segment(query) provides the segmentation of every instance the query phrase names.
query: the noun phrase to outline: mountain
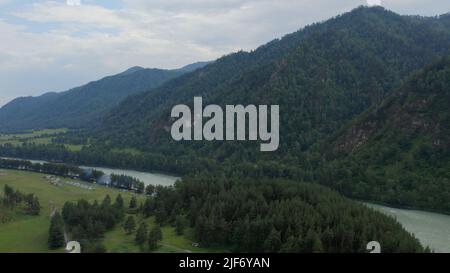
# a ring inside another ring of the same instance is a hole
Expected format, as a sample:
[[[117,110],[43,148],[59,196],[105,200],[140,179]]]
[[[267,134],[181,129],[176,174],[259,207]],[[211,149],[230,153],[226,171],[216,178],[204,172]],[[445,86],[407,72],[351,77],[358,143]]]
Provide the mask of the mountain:
[[[181,71],[188,72],[194,71],[198,69],[202,68],[211,63],[213,62],[197,62],[185,66],[177,70]]]
[[[382,100],[412,72],[441,57],[450,54],[450,32],[447,26],[449,19],[447,15],[437,18],[402,16],[378,7],[369,8],[361,7],[350,12],[322,23],[312,25],[279,40],[275,40],[251,52],[240,52],[226,56],[203,68],[169,81],[153,91],[131,96],[104,117],[103,123],[94,134],[98,139],[98,146],[107,141],[114,147],[132,147],[152,153],[157,153],[177,157],[178,161],[190,155],[189,161],[203,157],[220,162],[233,162],[237,160],[253,162],[268,159],[281,163],[283,157],[288,165],[307,165],[301,156],[319,141],[338,130],[347,122]],[[261,154],[256,144],[232,142],[175,142],[171,140],[169,129],[171,124],[170,109],[179,103],[192,105],[194,96],[203,96],[204,104],[235,105],[261,104],[280,105],[281,146],[276,153]]]
[[[146,91],[159,86],[169,80],[196,69],[208,63],[197,63],[175,70],[147,69],[140,67],[133,67],[123,72],[116,75],[107,77],[67,91],[59,93],[48,93],[38,97],[26,97],[18,98],[3,106],[0,110],[0,131],[17,131],[33,129],[50,128],[82,128],[92,126],[98,122],[103,114],[109,111],[119,104],[125,98],[130,95]]]
[[[430,88],[421,83],[428,81],[427,74],[416,74],[417,83],[410,76],[430,64],[450,55],[450,19],[449,15],[434,17],[402,16],[379,7],[361,7],[324,22],[312,25],[262,46],[251,52],[239,52],[225,56],[206,66],[171,80],[148,92],[131,95],[104,116],[98,127],[70,134],[57,142],[80,141],[87,146],[78,153],[67,152],[63,147],[30,145],[22,147],[0,147],[2,156],[59,160],[87,165],[101,165],[163,171],[180,175],[207,172],[217,177],[240,179],[284,178],[301,181],[325,184],[348,196],[392,204],[450,212],[448,205],[450,186],[448,182],[448,159],[442,160],[448,152],[448,146],[440,144],[447,139],[440,135],[448,132],[448,96],[440,97]],[[259,143],[238,141],[173,141],[170,135],[171,118],[170,113],[173,106],[180,104],[193,105],[193,96],[202,96],[205,104],[280,105],[280,147],[276,152],[262,153],[259,149]],[[406,116],[414,107],[402,112],[393,112],[399,107],[404,107],[400,98],[394,108],[386,108],[385,121],[398,123],[377,123],[372,132],[365,118],[373,109],[381,109],[397,96],[398,91],[414,88],[413,97],[423,91],[424,101],[418,100],[417,108],[429,100],[434,102],[425,108],[436,112],[425,119],[418,114]],[[415,131],[401,130],[402,121],[423,129]],[[446,84],[446,77],[436,77],[429,86]],[[358,124],[366,129],[359,139],[350,133],[360,131]],[[406,152],[396,151],[405,145],[411,149]],[[412,134],[411,138],[403,138],[402,135]]]
[[[329,181],[332,187],[338,186],[343,193],[366,200],[372,200],[407,207],[417,207],[450,212],[450,106],[450,57],[438,62],[413,75],[410,79],[381,103],[373,107],[352,122],[337,134],[330,144],[324,147],[324,151],[330,151],[331,162],[322,172],[324,176],[323,182]]]

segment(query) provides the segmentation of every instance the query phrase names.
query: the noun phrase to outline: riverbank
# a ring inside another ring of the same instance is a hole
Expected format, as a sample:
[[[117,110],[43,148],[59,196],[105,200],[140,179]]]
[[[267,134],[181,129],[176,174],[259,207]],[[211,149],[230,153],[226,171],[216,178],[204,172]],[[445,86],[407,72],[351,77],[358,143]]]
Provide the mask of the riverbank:
[[[92,202],[96,201],[101,202],[107,194],[114,200],[119,193],[122,197],[127,207],[132,197],[136,197],[139,204],[144,204],[145,196],[123,191],[113,188],[98,185],[95,190],[90,190],[67,183],[57,186],[49,182],[42,173],[33,172],[22,170],[8,170],[0,169],[0,173],[7,174],[0,177],[0,192],[6,184],[15,187],[13,188],[23,192],[32,193],[39,198],[41,205],[41,213],[37,216],[24,215],[15,211],[11,212],[11,219],[3,223],[0,222],[0,253],[65,253],[64,248],[49,251],[48,244],[48,238],[51,214],[57,209],[61,210],[66,202],[75,202],[82,199]],[[196,247],[192,245],[192,229],[186,228],[184,236],[177,235],[175,228],[168,224],[162,227],[163,238],[155,252],[166,253],[186,253],[187,251],[204,253],[213,252],[224,252],[224,249],[215,249]],[[129,234],[124,231],[122,222],[106,233],[102,241],[108,252],[113,253],[127,252],[132,253],[141,253],[140,249],[135,243],[135,233]],[[153,216],[145,220],[150,229],[155,224]],[[66,180],[76,183],[85,183],[72,179]],[[144,221],[135,215],[137,221]]]
[[[160,173],[153,173],[124,169],[119,169],[104,167],[80,166],[75,164],[74,166],[84,169],[94,169],[102,172],[108,175],[113,175],[111,174],[119,175],[123,175],[131,177],[139,180],[143,182],[145,186],[150,185],[172,186],[177,180],[182,178]],[[34,164],[39,163],[39,164],[52,163],[48,161],[42,160],[25,159],[5,157],[0,157],[2,159],[20,160],[24,160],[29,161]]]
[[[363,203],[390,216],[394,217],[409,232],[414,234],[421,242],[424,246],[428,246],[436,252],[450,252],[450,216],[444,214],[401,208],[395,208],[388,206],[359,200],[355,200]],[[97,167],[80,166],[80,168],[84,168],[89,169],[93,168],[108,174],[126,175],[143,181],[146,185],[150,184],[155,185],[169,186],[174,184],[178,177],[170,176],[159,174],[141,172],[130,170],[117,169]],[[47,163],[46,161],[38,160],[29,160],[33,163]]]
[[[416,238],[425,246],[427,246],[434,251],[438,253],[450,253],[450,216],[443,214],[418,210],[402,209],[390,207],[372,203],[362,202],[365,205],[394,218],[409,232],[415,235]]]

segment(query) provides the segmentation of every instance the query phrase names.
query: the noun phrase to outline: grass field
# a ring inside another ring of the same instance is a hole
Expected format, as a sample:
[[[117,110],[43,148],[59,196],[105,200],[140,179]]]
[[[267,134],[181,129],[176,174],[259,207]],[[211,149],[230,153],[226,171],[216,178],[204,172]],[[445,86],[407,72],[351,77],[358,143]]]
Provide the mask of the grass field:
[[[68,129],[63,128],[59,129],[48,129],[26,132],[18,134],[0,134],[0,145],[4,144],[19,145],[23,143],[46,144],[50,144],[55,135],[68,132]],[[66,148],[71,151],[78,151],[82,149],[83,145],[79,145],[65,144]]]
[[[40,145],[45,144],[51,144],[56,135],[66,133],[70,130],[63,128],[59,129],[46,129],[33,131],[14,134],[0,134],[0,145],[6,144],[10,144],[14,146],[20,145],[23,143],[32,143]],[[115,148],[110,151],[120,153],[127,153],[131,155],[140,155],[143,153],[137,149],[131,148]],[[66,149],[72,152],[77,152],[81,150],[86,145],[82,145],[65,143],[64,145]]]
[[[176,235],[175,229],[170,226],[166,226],[162,227],[163,239],[159,244],[159,248],[153,252],[160,253],[199,253],[222,252],[227,252],[225,249],[205,248],[196,247],[192,246],[192,229],[186,229],[184,237]],[[120,226],[105,234],[104,245],[110,252],[119,253],[129,253],[146,252],[146,250],[141,250],[138,246],[134,244],[135,232],[129,235],[125,233],[125,232],[121,226]],[[147,224],[150,230],[155,225],[153,217],[146,219],[135,215],[137,221],[137,228],[144,220]]]
[[[2,194],[5,183],[10,186],[25,193],[34,193],[39,199],[42,208],[40,216],[30,216],[19,213],[14,213],[12,220],[6,223],[0,223],[0,252],[49,252],[47,245],[48,232],[52,207],[61,208],[66,201],[76,201],[83,198],[89,201],[102,200],[108,193],[113,200],[120,193],[122,195],[127,205],[133,194],[106,187],[95,185],[96,189],[92,191],[69,185],[57,186],[52,185],[45,179],[43,174],[23,171],[7,170],[0,169],[0,191]],[[190,230],[186,231],[187,236],[177,236],[173,227],[162,227],[164,238],[156,252],[222,252],[223,250],[197,248],[192,246],[192,242],[189,238]],[[109,252],[142,252],[134,243],[135,234],[127,235],[121,224],[105,234],[104,244]],[[152,218],[146,219],[142,219],[136,215],[137,222],[146,221],[150,227],[154,225]],[[139,197],[139,201],[143,201],[143,197]],[[60,250],[56,252],[61,252],[64,250]],[[66,181],[70,179],[62,179]]]

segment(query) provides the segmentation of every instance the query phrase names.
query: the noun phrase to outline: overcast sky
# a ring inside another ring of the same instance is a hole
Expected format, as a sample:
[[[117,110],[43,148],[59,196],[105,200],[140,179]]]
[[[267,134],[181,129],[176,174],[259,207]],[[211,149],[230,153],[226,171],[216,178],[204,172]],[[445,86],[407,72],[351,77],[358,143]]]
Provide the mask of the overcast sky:
[[[197,61],[213,60],[223,55],[240,50],[250,50],[273,39],[294,31],[308,24],[326,19],[364,4],[380,4],[379,0],[113,0],[102,1],[90,0],[33,1],[29,0],[0,0],[0,106],[18,96],[38,95],[50,91],[62,91],[108,75],[117,73],[133,66],[165,68],[175,68]],[[384,0],[381,4],[387,8],[402,14],[436,15],[450,12],[450,0]]]

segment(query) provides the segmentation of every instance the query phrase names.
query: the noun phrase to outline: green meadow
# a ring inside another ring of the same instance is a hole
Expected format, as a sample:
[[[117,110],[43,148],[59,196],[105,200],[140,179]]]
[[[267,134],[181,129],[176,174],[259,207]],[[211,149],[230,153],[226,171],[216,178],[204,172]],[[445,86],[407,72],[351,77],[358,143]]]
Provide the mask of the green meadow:
[[[14,134],[0,134],[0,145],[7,144],[14,145],[12,146],[20,145],[23,143],[27,143],[31,144],[32,143],[40,145],[51,144],[55,136],[68,132],[68,129],[63,128],[59,129],[48,129],[38,130],[20,133]],[[80,151],[84,145],[64,144],[67,149],[71,151]]]
[[[114,201],[119,192],[124,199],[126,205],[128,205],[133,193],[125,192],[115,189],[97,185],[94,185],[95,190],[89,190],[63,183],[61,186],[56,186],[49,183],[44,174],[24,171],[8,170],[0,169],[0,195],[3,195],[3,189],[6,184],[25,193],[34,193],[39,199],[41,206],[41,212],[39,216],[31,216],[23,214],[18,211],[9,212],[11,220],[4,223],[0,223],[0,252],[11,252],[15,253],[28,252],[50,252],[47,246],[48,235],[48,231],[50,223],[50,213],[55,208],[60,210],[66,201],[76,201],[80,199],[85,199],[89,201],[99,200],[100,202],[108,193]],[[192,246],[192,237],[191,230],[187,229],[184,236],[177,236],[173,227],[169,226],[162,227],[163,233],[163,240],[159,243],[160,247],[155,252],[177,253],[224,251],[220,249],[205,249]],[[135,232],[129,235],[125,233],[122,222],[112,230],[107,232],[103,241],[108,252],[146,252],[145,248],[141,250],[138,246],[134,244]],[[146,221],[150,229],[154,224],[154,218],[143,219],[140,215],[134,215],[138,226],[142,221]],[[144,196],[138,196],[138,201],[143,202]],[[60,178],[64,181],[70,181],[70,179]],[[61,250],[55,252],[63,252],[62,248]]]

